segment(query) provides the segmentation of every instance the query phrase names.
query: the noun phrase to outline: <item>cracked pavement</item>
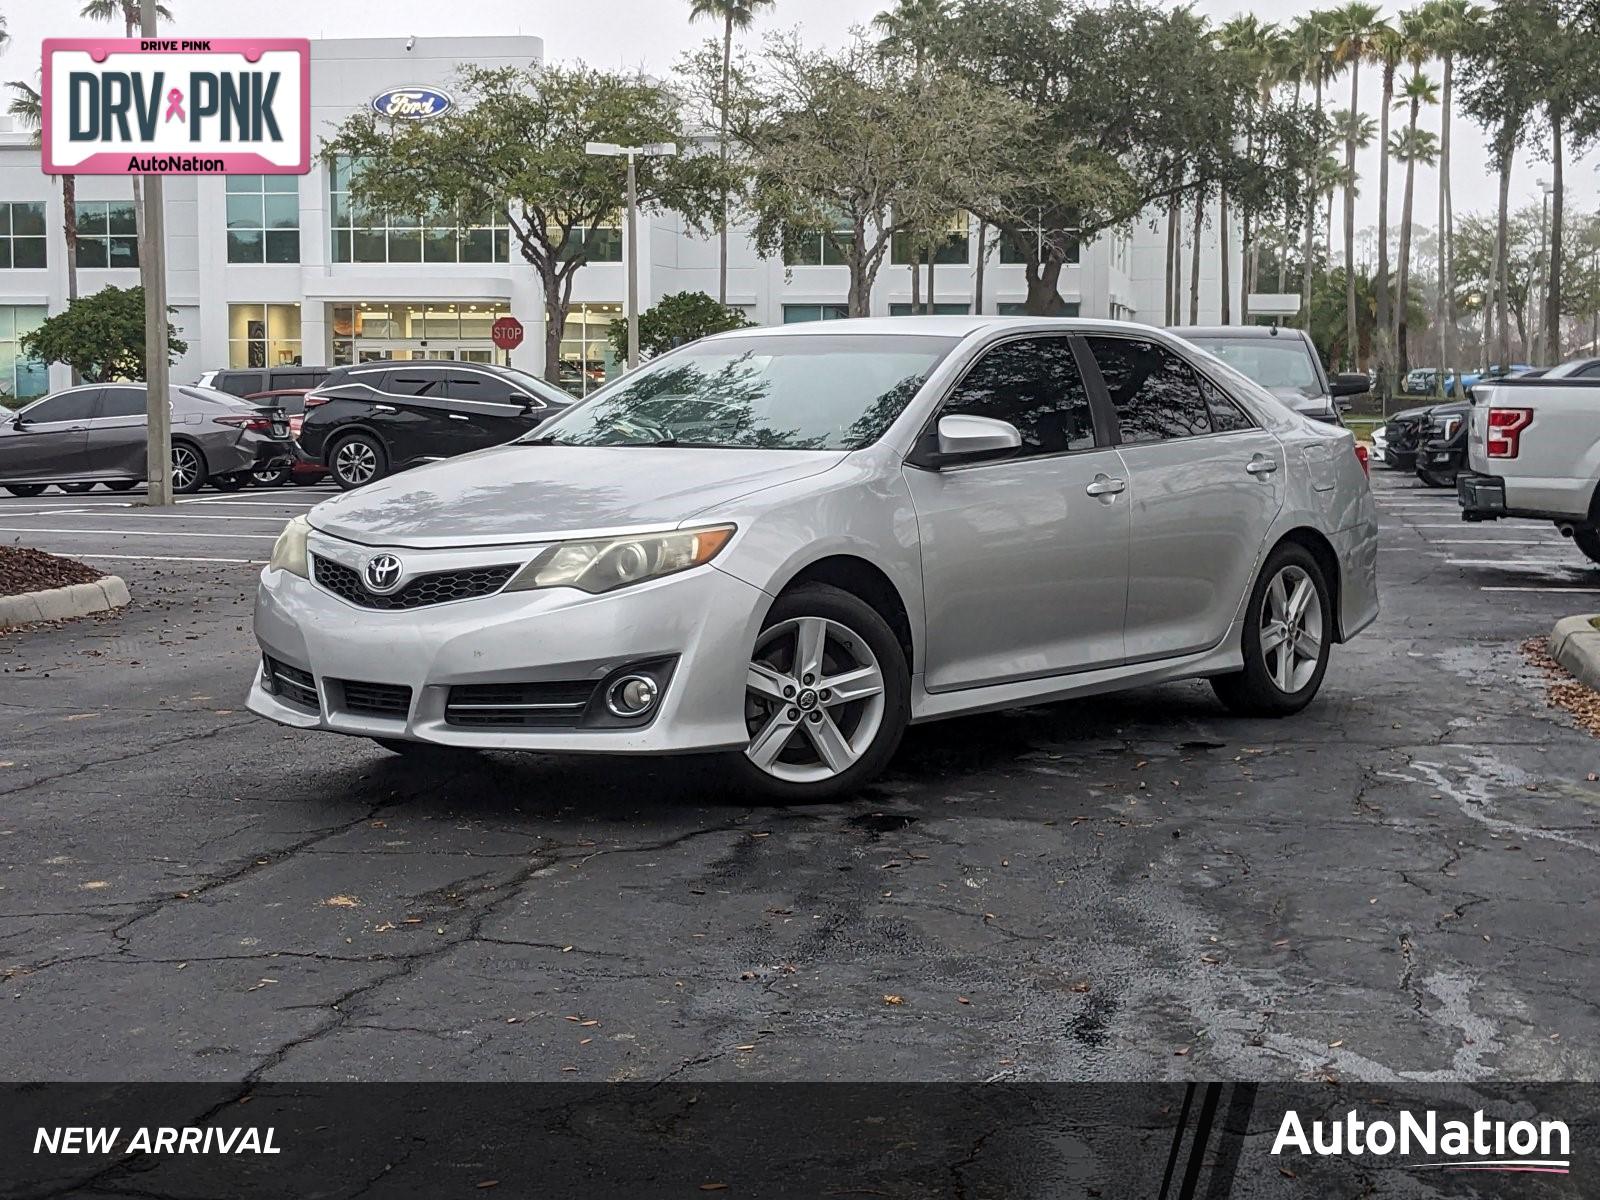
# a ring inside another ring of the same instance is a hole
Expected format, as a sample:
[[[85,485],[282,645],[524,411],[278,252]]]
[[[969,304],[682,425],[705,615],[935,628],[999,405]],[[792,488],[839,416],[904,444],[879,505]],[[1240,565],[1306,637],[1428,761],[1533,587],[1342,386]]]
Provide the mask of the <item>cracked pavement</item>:
[[[4,1077],[55,1080],[1188,1080],[1459,1082],[1600,1078],[1594,897],[1600,823],[1600,743],[1545,703],[1543,680],[1517,646],[1595,601],[1596,573],[1551,531],[1524,523],[1449,529],[1454,498],[1375,472],[1384,518],[1382,618],[1334,658],[1318,702],[1288,722],[1235,720],[1193,682],[913,729],[885,780],[851,802],[803,807],[751,807],[697,760],[626,763],[493,754],[414,767],[365,742],[280,729],[242,712],[255,656],[248,623],[255,567],[218,561],[128,563],[135,605],[118,614],[0,634],[0,1012]],[[84,552],[80,540],[16,537],[61,553]],[[1499,541],[1458,557],[1449,539]]]

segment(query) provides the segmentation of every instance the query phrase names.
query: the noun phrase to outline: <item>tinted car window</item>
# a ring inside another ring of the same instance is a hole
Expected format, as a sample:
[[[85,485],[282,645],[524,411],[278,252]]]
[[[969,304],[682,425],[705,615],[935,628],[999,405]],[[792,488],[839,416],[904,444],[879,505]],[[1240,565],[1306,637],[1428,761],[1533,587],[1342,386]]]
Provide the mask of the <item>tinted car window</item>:
[[[1208,380],[1202,378],[1201,385],[1210,414],[1213,430],[1217,432],[1230,432],[1254,428],[1253,423],[1243,410]]]
[[[513,402],[513,388],[510,381],[493,374],[460,369],[453,369],[448,372],[448,395],[453,399],[506,403]],[[522,403],[519,397],[516,402]]]
[[[413,367],[409,368],[393,368],[383,373],[380,390],[394,395],[407,396],[431,396],[444,394],[445,371],[435,368]],[[375,382],[362,377],[360,382]]]
[[[1155,343],[1126,338],[1094,337],[1087,339],[1118,415],[1123,444],[1147,443],[1209,433],[1212,428],[1206,398],[1202,393],[1197,375],[1187,364]]]
[[[89,419],[95,415],[99,389],[88,389],[64,394],[41,401],[28,409],[25,419],[37,422],[57,422]]]
[[[308,388],[314,387],[320,376],[308,372],[276,372],[272,373],[271,384],[273,390]]]
[[[264,373],[257,371],[225,371],[218,374],[212,386],[218,389],[237,396],[243,396],[256,391],[265,390]]]
[[[1090,403],[1068,340],[1062,336],[1011,340],[988,351],[967,374],[942,409],[940,414],[963,414],[1003,420],[1015,426],[1022,436],[1021,457],[1093,448],[1094,436]]]
[[[99,417],[106,418],[144,417],[147,413],[146,392],[141,389],[122,387],[104,389]]]

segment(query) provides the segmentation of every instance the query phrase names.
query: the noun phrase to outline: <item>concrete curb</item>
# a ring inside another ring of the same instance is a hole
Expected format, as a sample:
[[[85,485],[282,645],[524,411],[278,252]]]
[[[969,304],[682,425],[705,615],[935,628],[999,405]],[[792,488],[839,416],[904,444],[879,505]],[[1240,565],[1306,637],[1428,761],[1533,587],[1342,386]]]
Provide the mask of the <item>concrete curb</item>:
[[[1583,683],[1600,691],[1600,630],[1592,622],[1592,615],[1578,615],[1565,618],[1557,622],[1551,635],[1549,650],[1552,657]]]
[[[0,629],[36,622],[67,619],[122,607],[130,603],[129,590],[124,580],[116,576],[106,576],[96,581],[0,598]]]

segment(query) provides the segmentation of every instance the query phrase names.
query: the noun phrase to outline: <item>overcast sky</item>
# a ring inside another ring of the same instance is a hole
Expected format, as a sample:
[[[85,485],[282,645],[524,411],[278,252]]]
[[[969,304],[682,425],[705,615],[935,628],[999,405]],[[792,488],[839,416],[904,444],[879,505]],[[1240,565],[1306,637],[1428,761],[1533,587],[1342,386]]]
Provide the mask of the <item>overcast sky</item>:
[[[594,65],[667,72],[679,54],[714,32],[708,24],[687,24],[688,0],[472,0],[468,3],[439,0],[381,0],[377,3],[280,0],[265,5],[237,0],[163,0],[176,16],[171,31],[181,36],[275,36],[340,37],[534,34],[544,38],[547,59],[582,59]],[[29,78],[38,70],[40,40],[47,36],[81,36],[97,28],[77,16],[83,0],[0,0],[14,42],[0,61],[0,79]],[[887,5],[890,0],[781,0],[759,19],[749,38],[756,45],[763,32],[800,26],[809,41],[834,44]],[[1496,192],[1481,133],[1471,121],[1459,116],[1453,125],[1455,211],[1493,210]],[[1247,4],[1232,0],[1199,0],[1198,8],[1219,22],[1245,11],[1283,23],[1317,5],[1300,0]],[[1567,164],[1568,207],[1593,212],[1598,193],[1594,158]],[[1549,165],[1525,154],[1513,178],[1513,205],[1538,202],[1540,179],[1548,179]],[[1375,147],[1357,162],[1363,181],[1356,222],[1359,229],[1376,223],[1377,156]],[[1436,172],[1419,167],[1415,211],[1418,223],[1434,224],[1437,204]],[[1378,78],[1370,68],[1363,71],[1362,108],[1376,114]],[[1401,177],[1391,175],[1391,218],[1399,217]],[[1348,105],[1348,79],[1336,83],[1331,109]],[[1436,107],[1424,117],[1428,129],[1438,132],[1439,113]]]

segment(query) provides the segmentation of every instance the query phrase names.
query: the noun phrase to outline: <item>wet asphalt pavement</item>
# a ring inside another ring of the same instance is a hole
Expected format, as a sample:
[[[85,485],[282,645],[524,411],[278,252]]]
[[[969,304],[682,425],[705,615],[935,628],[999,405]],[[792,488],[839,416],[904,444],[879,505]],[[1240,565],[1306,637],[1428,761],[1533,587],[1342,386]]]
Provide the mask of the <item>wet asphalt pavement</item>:
[[[1544,684],[1517,647],[1567,613],[1600,609],[1600,574],[1546,525],[1461,525],[1451,496],[1381,471],[1383,613],[1376,627],[1336,653],[1318,702],[1282,723],[1229,718],[1204,684],[1181,684],[914,729],[885,781],[852,802],[801,808],[750,807],[693,761],[630,764],[498,754],[416,770],[369,743],[279,729],[242,711],[255,657],[249,624],[255,573],[283,519],[323,492],[209,494],[168,514],[142,514],[111,494],[0,501],[0,539],[78,556],[130,580],[136,603],[124,613],[0,635],[0,1075],[7,1079],[398,1080],[945,1080],[1218,1079],[1420,1081],[1600,1078],[1600,934],[1593,919],[1600,841],[1600,743],[1544,702]]]

